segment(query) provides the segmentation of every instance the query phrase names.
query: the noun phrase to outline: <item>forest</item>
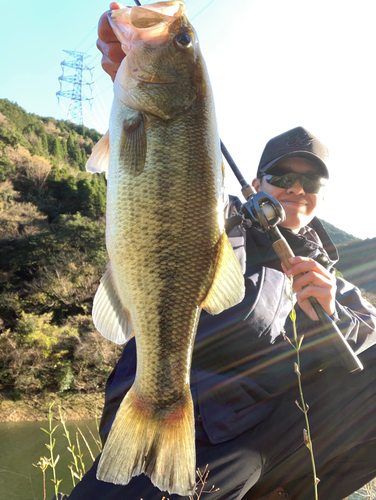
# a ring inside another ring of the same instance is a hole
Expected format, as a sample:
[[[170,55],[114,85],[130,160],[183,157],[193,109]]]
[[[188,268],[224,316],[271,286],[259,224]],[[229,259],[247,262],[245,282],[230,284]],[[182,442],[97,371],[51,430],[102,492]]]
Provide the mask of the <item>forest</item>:
[[[0,391],[16,400],[28,393],[72,391],[92,391],[102,388],[120,352],[120,348],[102,338],[95,330],[90,315],[93,297],[106,265],[105,230],[106,182],[103,174],[94,175],[85,173],[85,165],[94,145],[101,137],[97,131],[68,122],[29,114],[16,104],[2,98],[0,102],[0,347]]]

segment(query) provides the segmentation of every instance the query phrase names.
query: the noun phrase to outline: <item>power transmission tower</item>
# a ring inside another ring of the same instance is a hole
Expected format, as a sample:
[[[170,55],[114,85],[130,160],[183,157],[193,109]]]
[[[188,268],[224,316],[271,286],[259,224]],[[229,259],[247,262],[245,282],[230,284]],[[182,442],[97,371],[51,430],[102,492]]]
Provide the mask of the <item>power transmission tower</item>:
[[[74,51],[64,50],[70,57],[61,62],[62,71],[62,75],[59,77],[60,89],[56,94],[59,102],[60,97],[65,97],[70,98],[70,103],[66,119],[83,126],[82,101],[89,101],[91,106],[93,98],[86,96],[83,92],[83,87],[85,86],[89,87],[90,93],[92,95],[92,70],[95,68],[91,68],[83,61],[90,56],[82,52]],[[83,73],[85,71],[90,71],[90,81],[84,78]],[[66,84],[74,86],[72,88],[66,88]]]

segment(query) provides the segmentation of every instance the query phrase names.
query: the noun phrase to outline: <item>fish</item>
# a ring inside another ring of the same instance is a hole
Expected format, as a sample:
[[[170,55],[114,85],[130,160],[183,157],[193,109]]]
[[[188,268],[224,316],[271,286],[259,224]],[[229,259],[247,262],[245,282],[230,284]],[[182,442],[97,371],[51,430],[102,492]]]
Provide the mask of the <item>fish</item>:
[[[196,33],[188,20],[186,6],[182,0],[174,0],[110,11],[109,21],[126,54],[115,79],[109,130],[95,146],[87,164],[88,172],[107,172],[106,244],[109,261],[94,299],[92,316],[95,326],[103,336],[119,344],[126,343],[134,334],[137,348],[137,369],[134,383],[119,407],[98,465],[97,479],[125,486],[133,477],[145,473],[159,490],[188,496],[194,493],[196,462],[193,406],[190,388],[190,372],[194,342],[201,309],[215,315],[239,303],[244,298],[244,279],[240,265],[224,230],[223,205],[224,172],[211,85]]]

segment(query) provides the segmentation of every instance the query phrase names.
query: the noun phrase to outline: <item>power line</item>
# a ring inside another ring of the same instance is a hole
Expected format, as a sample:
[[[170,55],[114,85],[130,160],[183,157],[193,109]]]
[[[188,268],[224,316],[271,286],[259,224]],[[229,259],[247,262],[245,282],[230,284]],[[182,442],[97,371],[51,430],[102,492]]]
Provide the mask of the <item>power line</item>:
[[[74,50],[76,51],[87,39],[93,32],[93,31],[97,29],[97,25],[95,25],[93,29],[90,32],[80,43]]]
[[[111,85],[99,92],[91,99],[95,99],[98,96],[112,87],[113,87],[113,84],[111,84]]]
[[[109,117],[109,113],[108,106],[106,106],[103,100],[102,95],[98,94],[99,100],[100,101],[96,100],[97,104],[101,103],[102,104],[98,105],[98,109],[101,114],[104,121],[108,122]],[[94,87],[97,88],[97,87],[94,83]]]
[[[207,4],[196,14],[191,19],[191,21],[197,17],[210,5],[215,1],[217,0],[212,0],[207,3],[209,4]]]
[[[96,83],[102,78],[105,76],[108,76],[106,72],[103,72],[103,73],[100,77],[96,79],[94,83]]]
[[[102,55],[98,50],[99,53],[92,59],[91,63],[93,63],[96,59]]]

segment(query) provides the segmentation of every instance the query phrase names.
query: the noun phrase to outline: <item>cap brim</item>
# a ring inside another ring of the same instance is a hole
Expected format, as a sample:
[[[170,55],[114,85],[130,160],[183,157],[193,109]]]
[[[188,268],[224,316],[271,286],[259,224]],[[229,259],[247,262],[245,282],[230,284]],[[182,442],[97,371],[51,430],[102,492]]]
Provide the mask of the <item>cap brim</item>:
[[[328,169],[326,165],[319,157],[312,153],[308,152],[305,150],[298,150],[293,152],[283,155],[271,161],[261,168],[259,168],[258,173],[262,173],[264,174],[268,173],[275,164],[279,162],[281,159],[289,157],[302,157],[308,159],[317,165],[321,170],[321,174],[329,180],[329,173]]]

